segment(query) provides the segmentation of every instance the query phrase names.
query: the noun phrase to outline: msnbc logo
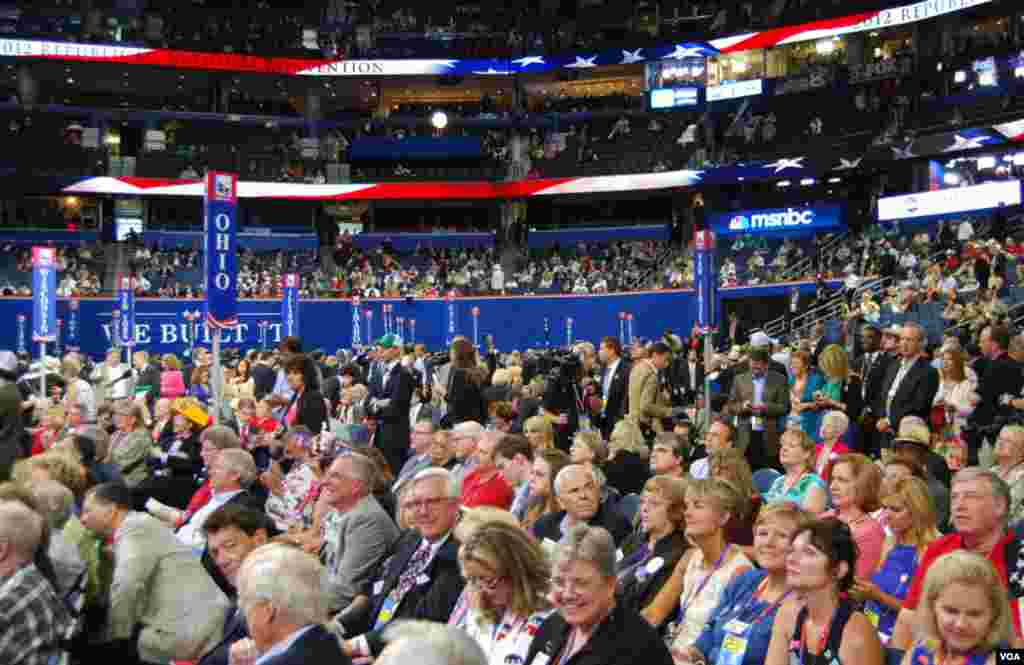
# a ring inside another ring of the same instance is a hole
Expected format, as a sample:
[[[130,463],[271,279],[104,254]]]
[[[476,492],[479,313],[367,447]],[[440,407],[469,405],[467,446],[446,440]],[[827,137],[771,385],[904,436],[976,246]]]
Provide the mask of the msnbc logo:
[[[742,215],[737,215],[730,220],[728,225],[729,231],[747,231],[750,227],[749,219]]]

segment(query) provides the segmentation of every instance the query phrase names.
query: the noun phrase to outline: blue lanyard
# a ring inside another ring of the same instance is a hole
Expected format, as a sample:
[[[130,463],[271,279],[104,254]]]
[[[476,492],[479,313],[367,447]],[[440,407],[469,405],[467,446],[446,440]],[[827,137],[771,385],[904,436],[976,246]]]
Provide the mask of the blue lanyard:
[[[686,613],[689,607],[692,603],[701,593],[709,581],[719,570],[732,546],[731,544],[726,546],[715,563],[711,572],[703,578],[694,592],[689,595],[681,606],[676,623],[681,624],[685,618]]]

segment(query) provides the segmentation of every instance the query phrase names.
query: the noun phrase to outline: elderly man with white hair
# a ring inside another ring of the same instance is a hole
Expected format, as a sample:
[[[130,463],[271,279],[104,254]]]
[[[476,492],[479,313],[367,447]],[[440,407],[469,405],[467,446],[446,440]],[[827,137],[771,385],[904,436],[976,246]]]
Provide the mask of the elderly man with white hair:
[[[581,523],[605,528],[613,537],[616,544],[621,544],[631,533],[632,528],[627,519],[617,511],[607,501],[601,502],[601,491],[602,481],[593,465],[571,464],[562,469],[555,478],[553,485],[555,493],[564,510],[543,516],[534,524],[534,536],[548,547],[561,541],[563,536],[569,532],[573,526]]]
[[[323,569],[318,560],[302,551],[284,544],[267,544],[249,553],[238,573],[238,603],[245,616],[251,638],[232,644],[230,662],[251,662],[253,649],[257,653],[259,665],[304,665],[308,663],[325,663],[348,665],[351,661],[342,653],[337,639],[322,626],[327,620],[328,598],[322,587]]]
[[[34,556],[43,536],[44,526],[43,518],[24,504],[16,501],[0,501],[0,662],[22,665],[45,665],[61,654],[60,643],[64,638],[71,621],[63,602],[56,596],[52,586],[34,565]]]
[[[210,463],[207,470],[211,493],[209,501],[189,517],[185,523],[176,531],[178,540],[188,546],[201,551],[206,545],[203,526],[207,518],[220,507],[230,502],[240,502],[256,508],[262,508],[261,501],[246,490],[254,484],[258,476],[258,470],[250,452],[239,449],[227,449],[220,452]]]
[[[443,468],[430,468],[419,473],[403,491],[399,510],[412,528],[392,548],[393,554],[389,557],[365,592],[366,598],[353,603],[353,609],[338,616],[334,627],[346,637],[354,635],[359,636],[345,641],[343,647],[347,655],[354,657],[377,656],[383,648],[382,629],[396,619],[416,619],[440,622],[447,622],[464,587],[458,561],[458,545],[453,533],[459,514],[459,497],[452,474]]]
[[[399,621],[384,631],[383,638],[387,645],[375,663],[379,665],[404,665],[410,662],[415,662],[419,665],[487,665],[487,657],[478,643],[463,630],[445,624],[423,621]]]
[[[449,440],[458,464],[451,470],[460,494],[463,481],[476,467],[476,447],[485,430],[480,423],[473,421],[465,421],[454,426]]]

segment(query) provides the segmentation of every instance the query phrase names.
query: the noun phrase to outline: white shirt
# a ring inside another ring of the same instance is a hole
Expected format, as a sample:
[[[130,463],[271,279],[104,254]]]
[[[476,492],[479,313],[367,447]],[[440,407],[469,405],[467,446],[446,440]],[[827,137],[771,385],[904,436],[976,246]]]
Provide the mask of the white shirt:
[[[176,532],[176,536],[181,543],[194,549],[202,549],[205,545],[206,541],[203,529],[205,522],[214,511],[226,504],[229,500],[244,490],[237,490],[212,494],[210,500],[201,508],[194,513],[191,519]]]
[[[616,371],[621,359],[616,359],[613,363],[608,366],[603,386],[602,387],[603,399],[607,401],[615,371]]]
[[[972,239],[974,235],[974,231],[973,227],[969,221],[965,220],[958,225],[957,236],[959,241],[967,241]]]
[[[690,467],[690,476],[697,480],[706,479],[710,477],[710,466],[709,457],[705,457],[693,462]]]

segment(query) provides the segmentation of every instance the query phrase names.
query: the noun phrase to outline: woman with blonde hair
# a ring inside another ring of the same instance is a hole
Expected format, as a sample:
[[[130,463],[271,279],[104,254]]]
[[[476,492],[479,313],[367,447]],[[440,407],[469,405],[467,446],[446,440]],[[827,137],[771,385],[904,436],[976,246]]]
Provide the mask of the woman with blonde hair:
[[[179,359],[172,353],[167,353],[162,356],[162,369],[160,377],[160,397],[171,399],[179,398],[185,395],[186,389]]]
[[[650,452],[640,429],[633,421],[624,419],[615,424],[609,438],[609,459],[604,468],[608,485],[623,494],[639,493],[650,476],[649,460]]]
[[[870,579],[857,578],[851,590],[851,596],[865,603],[863,611],[878,631],[880,640],[884,646],[890,642],[897,615],[915,574],[922,556],[929,545],[941,535],[937,528],[937,514],[926,483],[919,478],[909,477],[893,482],[882,497],[883,510],[886,514],[889,532],[884,541],[881,553],[881,565]]]
[[[555,445],[554,429],[550,421],[546,418],[542,416],[534,416],[527,419],[523,425],[523,432],[529,441],[535,453],[542,450],[553,449]]]
[[[18,461],[13,468],[12,479],[26,488],[43,481],[55,481],[71,490],[79,506],[90,485],[87,469],[71,451],[58,448],[48,452]]]
[[[906,665],[961,662],[965,665],[990,665],[996,662],[994,651],[998,648],[1007,646],[1014,637],[1012,622],[1012,610],[1005,585],[996,569],[989,560],[974,552],[958,550],[937,559],[929,569],[925,579],[922,600],[918,611],[923,637],[907,650],[902,663]]]
[[[723,590],[734,578],[752,568],[752,564],[742,550],[727,540],[726,526],[731,518],[738,513],[741,499],[734,488],[719,479],[692,480],[687,488],[685,500],[685,533],[693,546],[680,560],[659,594],[641,614],[653,626],[660,626],[675,612],[676,619],[669,628],[669,637],[673,652],[682,652],[694,643],[718,605]]]
[[[843,412],[851,424],[858,422],[863,406],[863,394],[860,379],[850,374],[848,354],[844,348],[836,344],[832,344],[825,347],[819,356],[818,365],[825,382],[820,391],[814,395],[815,402],[820,410],[833,410]],[[847,431],[843,438],[849,448],[856,435],[852,426],[848,426]]]
[[[447,623],[465,631],[477,641],[488,658],[488,665],[505,665],[510,662],[524,662],[538,628],[552,612],[546,597],[550,587],[551,570],[548,560],[539,544],[521,527],[503,522],[494,521],[481,524],[463,541],[459,549],[459,562],[466,588]]]

